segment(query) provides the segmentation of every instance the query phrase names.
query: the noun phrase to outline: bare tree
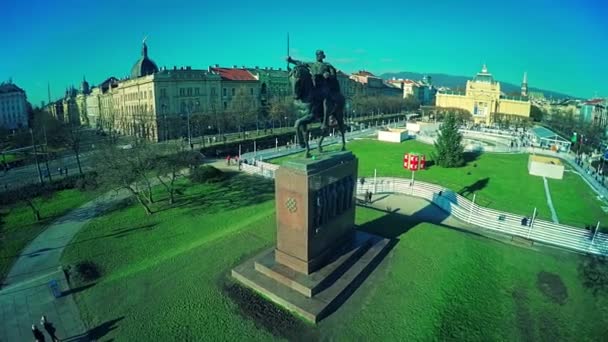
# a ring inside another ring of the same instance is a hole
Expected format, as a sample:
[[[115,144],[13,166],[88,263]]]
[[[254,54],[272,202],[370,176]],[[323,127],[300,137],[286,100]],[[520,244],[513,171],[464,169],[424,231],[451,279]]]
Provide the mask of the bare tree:
[[[233,117],[238,131],[242,138],[244,138],[244,133],[243,128],[250,123],[253,122],[253,118],[255,118],[256,114],[255,98],[247,92],[247,88],[243,87],[239,87],[232,98],[229,107],[231,117]]]
[[[66,144],[75,154],[78,167],[80,175],[84,174],[83,173],[80,158],[81,145],[82,137],[82,132],[83,132],[81,128],[73,124],[69,124],[66,128],[67,129],[66,140]]]
[[[175,182],[180,175],[181,170],[195,163],[196,153],[192,152],[185,148],[185,146],[173,145],[170,149],[170,154],[158,158],[156,164],[156,178],[163,186],[169,196],[169,204],[173,204],[175,200],[175,195],[176,191]]]
[[[97,156],[97,163],[99,166],[99,174],[102,182],[117,190],[124,189],[131,193],[145,210],[146,214],[153,214],[150,206],[153,202],[152,193],[152,185],[151,178],[153,177],[154,163],[154,151],[147,143],[141,142],[128,149],[123,148],[119,148],[113,145],[107,145],[99,150]]]
[[[43,200],[50,198],[52,191],[45,187],[41,190],[37,188],[30,186],[26,186],[19,191],[15,192],[18,200],[24,203],[31,209],[35,219],[38,223],[42,218],[41,212],[41,208]]]

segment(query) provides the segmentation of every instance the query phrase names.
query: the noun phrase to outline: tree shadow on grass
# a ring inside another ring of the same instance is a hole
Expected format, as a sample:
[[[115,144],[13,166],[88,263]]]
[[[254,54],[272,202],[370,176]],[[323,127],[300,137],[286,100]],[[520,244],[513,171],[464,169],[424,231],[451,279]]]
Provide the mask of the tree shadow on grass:
[[[463,155],[463,157],[465,162],[465,166],[468,166],[469,164],[474,162],[481,156],[481,152],[465,152]]]
[[[124,319],[124,316],[116,319],[110,320],[99,325],[93,328],[88,330],[86,333],[74,336],[68,338],[63,340],[69,342],[81,342],[96,341],[102,338],[106,335],[111,331],[117,329],[117,323]],[[111,339],[106,341],[112,341]]]
[[[231,210],[256,204],[274,199],[274,182],[265,178],[245,175],[241,175],[233,176],[219,183],[211,185],[207,191],[183,197],[187,206],[191,206],[190,214],[197,215],[203,213],[209,214],[227,210]]]
[[[481,190],[485,188],[489,182],[490,179],[491,178],[488,177],[478,180],[472,184],[464,187],[460,190],[457,192],[462,196],[466,196],[466,195],[474,193]]]
[[[320,336],[317,328],[308,324],[294,316],[291,313],[269,301],[257,293],[237,283],[228,282],[223,285],[222,291],[239,307],[239,314],[248,319],[253,320],[258,328],[262,328],[276,337],[293,341],[312,341],[319,340]]]
[[[603,296],[608,294],[608,258],[601,256],[587,256],[582,258],[582,259],[578,266],[578,270],[579,276],[585,288],[589,289],[593,294],[595,296]]]
[[[83,291],[96,285],[96,283],[91,283],[89,284],[88,284],[72,288],[62,292],[62,297],[72,295]]]

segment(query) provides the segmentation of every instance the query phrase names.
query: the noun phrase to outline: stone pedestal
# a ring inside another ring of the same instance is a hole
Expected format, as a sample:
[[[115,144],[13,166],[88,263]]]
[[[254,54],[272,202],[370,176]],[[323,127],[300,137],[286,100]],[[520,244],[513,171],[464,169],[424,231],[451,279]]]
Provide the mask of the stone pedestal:
[[[276,211],[277,215],[277,244],[275,252],[276,261],[302,273],[309,274],[321,267],[334,249],[351,239],[354,231],[355,205],[355,190],[358,164],[356,158],[349,152],[331,154],[319,160],[302,159],[287,162],[275,172]]]
[[[231,270],[233,277],[245,285],[261,293],[271,300],[315,323],[347,297],[351,289],[371,271],[376,263],[388,249],[390,240],[355,230],[355,191],[358,165],[356,157],[351,152],[336,152],[323,155],[318,160],[304,159],[289,160],[275,172],[277,231],[277,245]]]

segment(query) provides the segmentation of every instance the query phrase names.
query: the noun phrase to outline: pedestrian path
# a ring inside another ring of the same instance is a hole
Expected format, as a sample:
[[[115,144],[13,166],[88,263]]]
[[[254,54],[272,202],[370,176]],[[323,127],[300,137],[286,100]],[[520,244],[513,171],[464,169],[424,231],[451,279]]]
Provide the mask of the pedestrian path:
[[[57,335],[61,340],[76,336],[80,339],[86,338],[87,329],[80,318],[80,314],[72,294],[81,289],[70,289],[61,268],[60,257],[76,233],[97,215],[128,196],[128,192],[116,192],[112,191],[74,210],[52,223],[25,248],[13,265],[0,290],[0,341],[30,341],[34,339],[31,330],[31,324],[39,324],[42,315],[46,315],[47,319],[55,325]],[[63,294],[60,298],[55,298],[49,286],[50,280],[56,280]]]
[[[546,195],[547,201],[548,206],[551,212],[552,221],[555,223],[559,224],[559,222],[555,209],[553,205],[551,196],[548,183],[546,177],[543,177],[544,186]]]

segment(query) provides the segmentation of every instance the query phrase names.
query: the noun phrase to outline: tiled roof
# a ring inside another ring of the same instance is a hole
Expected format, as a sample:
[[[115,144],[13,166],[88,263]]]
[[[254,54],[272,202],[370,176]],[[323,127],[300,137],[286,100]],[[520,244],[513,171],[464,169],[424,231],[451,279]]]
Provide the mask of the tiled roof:
[[[0,83],[0,93],[7,93],[20,92],[25,93],[25,91],[17,86],[11,82],[7,83]]]
[[[245,69],[227,68],[223,68],[215,67],[210,69],[211,71],[221,76],[223,80],[242,81],[254,81],[258,80],[247,70]]]
[[[368,71],[362,70],[359,71],[355,73],[353,73],[353,75],[360,76],[370,76],[375,77],[375,75]]]
[[[588,100],[584,102],[585,104],[590,105],[602,104],[605,101],[602,99],[590,99],[592,100]]]

